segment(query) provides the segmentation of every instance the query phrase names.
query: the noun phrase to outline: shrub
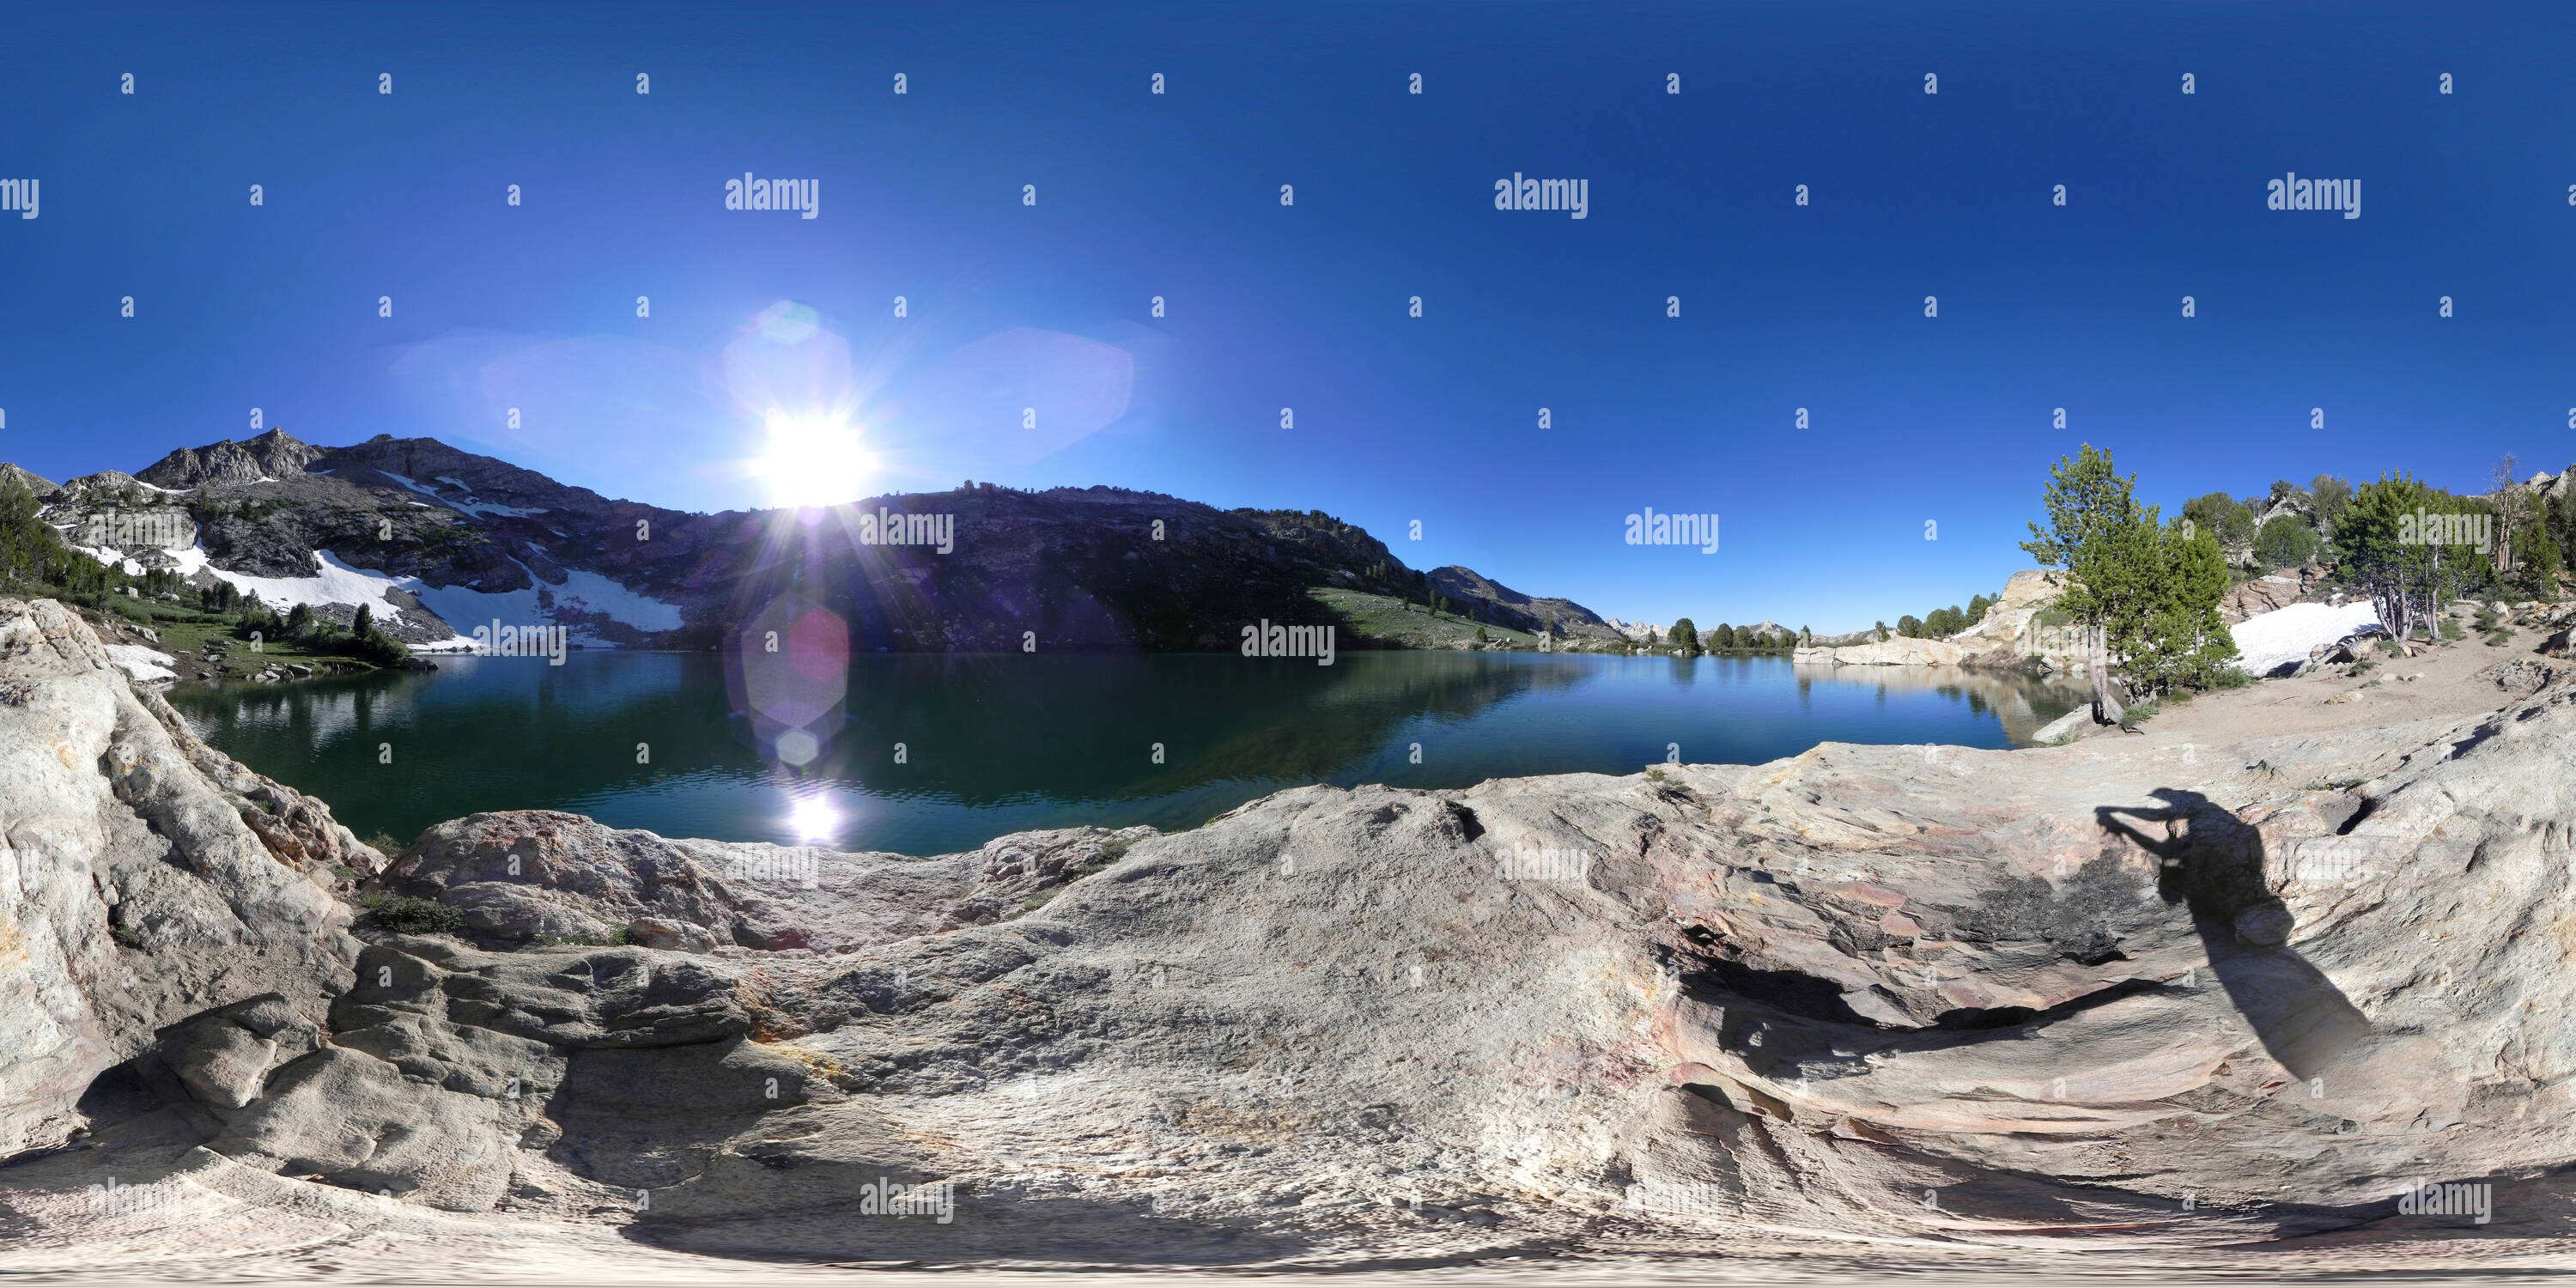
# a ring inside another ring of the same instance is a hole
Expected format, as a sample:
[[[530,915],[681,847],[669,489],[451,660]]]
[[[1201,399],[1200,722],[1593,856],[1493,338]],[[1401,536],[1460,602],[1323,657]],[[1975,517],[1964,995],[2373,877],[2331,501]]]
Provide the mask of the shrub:
[[[454,934],[463,930],[463,916],[460,910],[434,900],[405,895],[379,894],[366,897],[360,901],[378,928],[398,933],[419,934]]]
[[[2353,492],[2353,488],[2349,481],[2332,475],[2320,474],[2313,480],[2311,489],[2319,522],[2330,531],[2338,521]]]
[[[2196,530],[2210,532],[2225,550],[2252,545],[2256,537],[2253,509],[2222,492],[2214,492],[2186,501],[2182,515],[2196,526]]]
[[[2278,515],[2263,525],[2255,541],[2255,551],[2259,562],[2266,567],[2277,568],[2304,566],[2313,560],[2322,546],[2322,541],[2308,525],[2292,515]]]

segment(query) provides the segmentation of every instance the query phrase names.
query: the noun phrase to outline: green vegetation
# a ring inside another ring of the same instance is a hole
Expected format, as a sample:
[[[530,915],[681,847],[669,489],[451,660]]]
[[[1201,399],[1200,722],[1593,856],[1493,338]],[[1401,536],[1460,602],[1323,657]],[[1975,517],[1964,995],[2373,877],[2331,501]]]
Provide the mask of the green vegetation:
[[[2482,604],[2478,610],[2475,623],[2477,631],[2483,635],[2487,643],[2493,646],[2503,646],[2511,642],[2511,632],[2505,623],[2504,615],[2499,613],[2489,604]]]
[[[419,934],[455,934],[463,929],[463,911],[434,900],[395,894],[376,894],[363,897],[360,902],[378,928],[398,933]]]
[[[235,639],[256,642],[264,654],[273,645],[285,645],[306,654],[347,656],[380,667],[395,667],[409,656],[408,647],[382,633],[375,625],[371,605],[360,605],[352,624],[346,631],[299,603],[282,615],[272,613],[254,595],[244,599],[242,611],[229,632]]]
[[[1713,654],[1787,654],[1798,646],[1798,639],[1782,631],[1758,630],[1752,627],[1738,628],[1721,622],[1717,627],[1703,636],[1702,641],[1706,651]]]
[[[174,574],[163,570],[130,575],[71,548],[54,528],[43,520],[37,498],[15,479],[0,479],[0,589],[17,596],[48,597],[104,612],[111,603],[132,598],[125,593],[148,597],[178,593],[185,583]]]
[[[2454,542],[2467,526],[2446,521],[2453,516],[2473,516],[2487,509],[2482,502],[2453,496],[2400,471],[2359,488],[2345,508],[2334,538],[2339,578],[2368,596],[2393,637],[2403,645],[2436,620],[2446,602],[2495,579],[2486,552],[2471,543]]]
[[[2044,566],[2065,567],[2070,585],[2056,604],[2084,628],[2096,720],[2116,724],[2127,702],[2121,691],[2154,698],[2179,687],[2211,687],[2237,649],[2217,609],[2230,581],[2216,530],[2190,519],[2164,525],[2155,506],[2141,506],[2134,497],[2134,476],[2118,477],[2110,456],[2085,444],[2077,458],[2053,465],[2044,500],[2049,525],[2030,524],[2032,539],[2021,546]]]
[[[2193,530],[2206,530],[2216,538],[2223,550],[2252,545],[2256,539],[2255,510],[2252,505],[2232,498],[2223,492],[2214,492],[2186,501],[2182,517],[2193,525]]]
[[[572,935],[540,934],[534,937],[536,943],[548,946],[615,947],[628,946],[633,942],[629,926],[613,926],[605,937],[600,937],[576,934]]]
[[[2262,526],[2254,541],[2255,554],[2262,566],[2270,568],[2290,568],[2304,566],[2313,561],[2324,544],[2315,530],[2292,515],[2285,514],[2276,516]]]
[[[1424,606],[1391,596],[1334,588],[1315,588],[1308,596],[1332,611],[1354,639],[1351,646],[1426,649],[1476,648],[1482,631],[1483,646],[1528,649],[1540,648],[1539,636],[1527,632],[1424,612]],[[1567,647],[1560,639],[1552,647]]]
[[[88,611],[93,618],[113,618],[152,629],[162,651],[193,657],[223,638],[246,640],[258,632],[264,661],[347,661],[382,667],[397,665],[409,655],[407,647],[374,629],[371,613],[362,605],[358,630],[342,630],[300,605],[280,617],[225,584],[197,588],[167,569],[128,574],[71,548],[42,516],[36,497],[16,481],[0,479],[0,591],[15,596],[52,598]]]
[[[2340,520],[2344,508],[2352,496],[2353,488],[2349,481],[2337,476],[2321,473],[2314,478],[2310,489],[2319,526],[2329,535]]]
[[[1913,638],[1944,639],[1957,634],[1982,621],[1994,602],[1983,595],[1973,596],[1965,611],[1955,605],[1934,609],[1919,619],[1909,614],[1901,617],[1894,631],[1895,636]]]

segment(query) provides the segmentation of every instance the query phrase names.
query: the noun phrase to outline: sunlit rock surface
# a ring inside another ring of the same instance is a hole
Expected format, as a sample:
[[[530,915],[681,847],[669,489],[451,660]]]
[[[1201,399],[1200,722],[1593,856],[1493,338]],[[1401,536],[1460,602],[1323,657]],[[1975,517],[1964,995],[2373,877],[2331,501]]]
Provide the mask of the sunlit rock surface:
[[[1492,781],[1460,792],[1310,787],[1263,798],[1187,834],[1077,830],[1004,838],[973,853],[922,859],[667,840],[562,814],[482,814],[431,829],[366,888],[459,912],[458,935],[393,933],[334,896],[327,815],[200,749],[107,664],[86,627],[51,605],[0,605],[0,807],[7,809],[10,991],[0,997],[0,1099],[22,1155],[0,1169],[0,1270],[226,1255],[249,1265],[401,1266],[388,1248],[482,1264],[680,1265],[674,1255],[883,1263],[1391,1269],[1528,1255],[1566,1267],[1656,1255],[1833,1256],[1837,1266],[2540,1266],[2567,1255],[2575,1137],[2576,687],[2543,661],[2497,672],[2475,705],[2207,746],[2120,737],[2032,751],[1830,745],[1772,764]]]

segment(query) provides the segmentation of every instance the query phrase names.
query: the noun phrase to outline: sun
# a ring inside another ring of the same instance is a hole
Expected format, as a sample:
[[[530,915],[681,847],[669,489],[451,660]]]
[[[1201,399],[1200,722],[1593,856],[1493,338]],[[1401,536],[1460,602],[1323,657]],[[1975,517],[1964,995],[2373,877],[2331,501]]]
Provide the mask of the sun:
[[[843,821],[839,812],[829,800],[821,796],[809,796],[796,801],[790,809],[787,821],[789,828],[802,843],[829,840],[837,834]]]
[[[825,415],[801,416],[774,410],[766,416],[767,441],[762,455],[751,463],[751,472],[766,483],[773,507],[813,507],[845,504],[860,498],[877,463],[864,447],[859,429],[840,417]]]

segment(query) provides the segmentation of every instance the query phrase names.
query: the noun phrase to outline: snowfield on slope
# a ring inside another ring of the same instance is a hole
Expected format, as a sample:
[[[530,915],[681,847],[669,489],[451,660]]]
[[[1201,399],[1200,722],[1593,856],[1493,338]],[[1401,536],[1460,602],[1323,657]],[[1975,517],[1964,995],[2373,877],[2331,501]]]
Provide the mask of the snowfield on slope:
[[[685,624],[680,607],[631,590],[604,575],[568,569],[565,582],[551,586],[530,570],[535,587],[507,592],[479,591],[464,587],[431,588],[413,584],[405,586],[453,628],[468,634],[478,625],[497,620],[505,626],[556,622],[556,614],[537,602],[542,591],[556,608],[599,614],[644,631],[671,631]],[[570,642],[609,647],[614,646],[575,626]]]
[[[451,476],[440,476],[438,481],[451,484],[467,494],[466,500],[459,502],[440,495],[437,491],[410,478],[390,471],[378,470],[379,474],[396,482],[405,488],[472,517],[481,518],[495,514],[512,517],[525,517],[549,512],[543,507],[525,508],[483,503],[474,499],[471,487]]]
[[[301,604],[317,607],[333,603],[370,606],[379,620],[402,621],[402,609],[386,598],[385,592],[392,589],[417,590],[417,579],[352,568],[325,550],[314,552],[318,575],[301,578],[262,577],[230,572],[208,565],[208,570],[246,595],[256,594],[265,605],[274,610]]]
[[[556,608],[599,614],[644,631],[673,630],[684,624],[680,607],[631,590],[600,574],[570,570],[564,583],[551,586],[529,569],[535,588],[509,592],[484,592],[462,587],[429,587],[413,576],[396,576],[350,566],[327,550],[314,552],[318,574],[302,578],[259,577],[212,568],[201,547],[171,552],[185,575],[203,567],[247,595],[255,593],[271,609],[281,611],[299,603],[317,607],[328,604],[370,605],[379,621],[403,621],[405,609],[386,598],[389,590],[409,592],[458,634],[446,640],[413,645],[416,651],[455,651],[470,648],[473,626],[496,619],[507,625],[552,624],[556,613],[537,604],[542,590]],[[598,647],[616,646],[576,627],[570,640]]]
[[[2252,674],[2263,675],[2279,667],[2305,660],[2314,648],[2334,642],[2365,627],[2378,625],[2375,607],[2366,599],[2338,606],[2310,603],[2293,604],[2254,616],[2229,628],[2241,655],[2233,665]]]

